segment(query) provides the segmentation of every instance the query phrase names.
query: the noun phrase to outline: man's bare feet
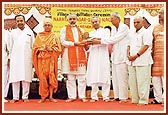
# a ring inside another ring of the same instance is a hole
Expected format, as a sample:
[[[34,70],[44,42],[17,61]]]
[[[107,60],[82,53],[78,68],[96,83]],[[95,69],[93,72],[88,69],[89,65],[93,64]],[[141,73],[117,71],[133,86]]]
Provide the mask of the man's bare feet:
[[[84,102],[88,102],[88,100],[84,98],[82,98],[81,101]]]
[[[39,100],[38,103],[43,103],[47,100],[44,98],[43,98]]]
[[[14,99],[10,101],[10,103],[14,103],[19,101],[20,100],[16,100]]]
[[[96,102],[98,100],[94,99],[91,99],[90,102]]]
[[[26,103],[30,101],[27,99],[23,99],[23,103],[24,102]]]
[[[70,98],[65,101],[67,102],[72,102],[76,100],[74,99],[70,99]]]
[[[106,99],[102,101],[106,102],[110,102],[112,100],[108,99]]]
[[[50,98],[49,101],[52,102],[56,103],[58,101],[56,99],[52,98]]]
[[[127,100],[126,99],[122,99],[118,102],[121,103],[127,103]]]

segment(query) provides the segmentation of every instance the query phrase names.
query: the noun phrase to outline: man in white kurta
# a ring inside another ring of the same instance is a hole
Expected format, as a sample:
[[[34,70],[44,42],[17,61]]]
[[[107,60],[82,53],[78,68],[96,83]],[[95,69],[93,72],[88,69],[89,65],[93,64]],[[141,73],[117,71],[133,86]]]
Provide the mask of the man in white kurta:
[[[3,45],[3,70],[4,74],[3,72],[4,78],[3,76],[4,80],[3,78],[4,83],[3,81],[4,85],[4,100],[5,99],[4,102],[8,102],[5,98],[6,98],[8,94],[9,86],[9,66],[8,62],[9,54],[9,38],[10,34],[8,30],[4,30]]]
[[[114,26],[113,25],[112,30],[111,37],[109,38],[99,40],[99,43],[104,44],[113,44],[113,51],[111,55],[112,65],[112,80],[114,95],[114,100],[122,102],[126,102],[128,98],[128,74],[126,60],[127,62],[127,48],[128,38],[129,30],[128,26],[120,22],[121,18],[118,12],[113,12],[111,16],[111,21]]]
[[[15,18],[18,28],[15,29],[11,31],[10,44],[10,79],[10,83],[12,83],[13,93],[13,100],[11,100],[11,103],[14,103],[18,101],[19,99],[20,81],[22,81],[22,100],[23,98],[24,102],[28,102],[28,97],[30,85],[30,83],[32,79],[32,47],[34,39],[34,35],[32,31],[26,26],[25,25],[25,19],[23,15],[17,15]]]
[[[107,102],[109,101],[110,83],[110,65],[108,49],[108,45],[104,45],[98,44],[99,45],[95,44],[97,45],[90,45],[89,50],[89,54],[87,70],[86,77],[87,81],[87,85],[92,87],[91,94],[91,102],[94,102],[98,100],[98,96],[97,95],[99,90],[99,86],[102,86],[102,94],[103,100]],[[100,25],[100,21],[98,17],[93,17],[91,20],[92,25],[94,29],[93,31],[89,32],[89,37],[94,38],[98,38],[102,39],[109,38],[109,35],[105,29],[101,28]]]
[[[85,76],[86,70],[86,64],[83,64],[79,62],[81,62],[79,54],[80,53],[84,52],[84,47],[82,50],[82,46],[79,50],[80,45],[79,47],[78,44],[79,46],[80,37],[84,31],[82,31],[84,30],[76,25],[77,19],[77,18],[76,14],[71,14],[68,16],[68,20],[69,24],[67,26],[63,27],[60,33],[60,38],[62,46],[63,44],[62,61],[61,68],[62,74],[66,74],[68,78],[67,82],[67,86],[68,96],[69,99],[66,100],[66,102],[71,102],[77,99],[77,94],[76,81],[77,78],[78,82],[78,97],[83,101],[81,102],[86,102],[86,80]],[[73,68],[75,69],[73,70],[71,70],[71,66],[73,66],[73,65],[74,64],[70,64],[70,58],[69,56],[74,54],[69,54],[70,48],[74,48],[76,49],[72,52],[70,53],[76,53],[73,55],[77,57],[76,62],[77,62],[74,66],[77,66]],[[86,59],[86,55],[82,55],[85,57],[80,57]],[[83,60],[84,63],[85,63],[86,60]]]
[[[130,37],[130,41],[128,45],[127,55],[129,60],[128,64],[129,78],[129,83],[131,95],[131,102],[135,104],[145,105],[148,104],[149,94],[150,86],[151,68],[151,64],[153,64],[153,60],[151,54],[152,50],[152,44],[153,38],[152,34],[148,34],[150,33],[143,27],[143,18],[139,16],[134,18],[134,25],[136,29],[136,31],[132,33]]]

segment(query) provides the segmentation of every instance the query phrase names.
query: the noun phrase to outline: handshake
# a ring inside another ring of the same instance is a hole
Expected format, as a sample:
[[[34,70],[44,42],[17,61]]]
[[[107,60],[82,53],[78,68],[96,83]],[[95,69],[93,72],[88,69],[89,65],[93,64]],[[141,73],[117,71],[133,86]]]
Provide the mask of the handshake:
[[[77,46],[81,46],[84,45],[82,46],[87,45],[100,44],[101,39],[99,38],[97,38],[89,37],[89,33],[88,32],[84,32],[86,33],[82,34],[82,41],[80,42],[75,42],[75,45]]]

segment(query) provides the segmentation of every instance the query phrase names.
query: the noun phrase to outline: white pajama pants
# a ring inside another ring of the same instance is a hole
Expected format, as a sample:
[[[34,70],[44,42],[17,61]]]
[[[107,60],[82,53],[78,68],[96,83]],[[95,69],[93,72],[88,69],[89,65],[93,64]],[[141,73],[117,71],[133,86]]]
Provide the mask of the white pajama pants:
[[[151,65],[147,65],[149,66],[128,66],[129,74],[129,82],[131,95],[132,103],[147,104],[148,104],[149,96],[150,87],[151,79]]]
[[[162,99],[164,98],[163,94],[165,93],[162,93],[162,87],[164,89],[163,85],[164,81],[163,82],[163,77],[159,76],[153,76],[152,79],[153,88],[155,100],[159,101],[157,102],[162,102],[163,100]]]
[[[30,86],[30,82],[24,81],[22,81],[22,99],[28,99],[29,92]],[[12,82],[13,94],[13,99],[15,100],[19,100],[20,86],[20,81],[16,82]]]
[[[122,100],[128,99],[128,67],[126,63],[121,63],[123,64],[112,64],[112,81],[114,96],[115,99],[118,98]]]
[[[86,98],[86,79],[85,75],[75,75],[69,74],[71,75],[67,75],[68,79],[67,82],[67,86],[68,98],[72,99],[76,99],[77,97],[77,91],[78,93],[78,97],[81,98],[79,99]],[[77,90],[76,80],[77,78],[78,86],[78,91]]]
[[[9,67],[6,65],[4,68],[4,97],[7,97],[9,88]]]
[[[92,87],[91,94],[91,99],[98,100],[98,94],[99,88],[97,87],[102,86],[102,94],[103,100],[109,99],[110,88],[110,84],[102,83],[94,83],[90,86]]]

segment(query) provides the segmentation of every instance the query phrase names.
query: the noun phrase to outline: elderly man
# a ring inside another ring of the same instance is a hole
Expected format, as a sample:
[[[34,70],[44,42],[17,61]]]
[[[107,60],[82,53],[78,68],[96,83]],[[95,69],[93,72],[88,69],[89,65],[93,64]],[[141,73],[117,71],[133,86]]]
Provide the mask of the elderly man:
[[[153,55],[152,55],[154,60],[154,64],[152,66],[152,79],[154,95],[155,99],[151,102],[149,103],[154,104],[161,104],[163,102],[162,98],[164,98],[162,91],[164,80],[163,81],[164,71],[164,9],[162,8],[159,12],[159,24],[154,27],[153,34],[154,39],[153,44]]]
[[[9,82],[12,83],[13,93],[13,99],[9,102],[13,103],[17,102],[19,99],[20,81],[22,82],[22,98],[24,102],[28,102],[28,97],[30,85],[30,83],[32,79],[32,48],[34,40],[34,35],[30,28],[27,27],[29,26],[25,26],[25,17],[22,15],[16,15],[15,18],[17,26],[17,29],[13,29],[11,32],[10,43],[9,58],[10,56],[10,75]]]
[[[91,45],[90,44],[89,50],[89,54],[87,70],[86,77],[87,81],[87,85],[92,87],[91,94],[91,98],[90,102],[93,102],[98,101],[98,97],[97,94],[99,90],[99,86],[102,86],[102,95],[103,99],[105,102],[109,102],[110,82],[110,65],[108,49],[108,45],[97,44],[93,45],[95,44]],[[93,31],[89,32],[89,37],[93,38],[97,38],[104,39],[111,37],[110,36],[107,31],[103,28],[100,27],[100,21],[98,17],[93,17],[91,20],[92,25],[94,29]]]
[[[151,64],[153,64],[152,56],[151,55],[152,43],[153,39],[152,35],[147,33],[148,32],[143,26],[143,18],[139,16],[134,18],[134,26],[136,29],[137,30],[130,35],[132,35],[127,49],[127,54],[129,62],[128,61],[129,80],[130,90],[132,99],[132,103],[140,105],[144,105],[148,104],[149,95],[150,85],[151,68]]]
[[[71,102],[77,99],[77,97],[76,78],[78,81],[78,95],[82,102],[86,102],[86,79],[85,77],[87,60],[86,57],[85,50],[84,46],[80,46],[78,42],[82,41],[82,34],[84,33],[83,29],[79,27],[76,25],[77,19],[77,15],[75,14],[69,14],[68,16],[68,20],[69,24],[62,28],[61,32],[60,33],[61,44],[62,44],[64,48],[62,54],[62,73],[67,75],[68,79],[67,82],[68,100],[67,98],[66,102]]]
[[[58,63],[57,65],[59,55],[61,52],[61,46],[60,42],[59,37],[55,35],[52,31],[52,27],[53,27],[51,18],[45,18],[44,21],[43,25],[44,29],[44,32],[41,32],[37,34],[35,41],[33,45],[33,52],[32,56],[33,58],[33,62],[35,70],[40,82],[39,89],[39,93],[41,97],[41,99],[39,102],[39,103],[43,103],[49,95],[49,100],[52,102],[56,102],[56,100],[51,96],[53,96],[53,92],[56,92],[58,87],[57,75],[58,67]]]
[[[127,62],[127,46],[129,30],[128,26],[122,23],[121,22],[121,18],[119,13],[117,12],[113,12],[111,15],[111,21],[114,26],[113,25],[112,30],[111,36],[110,38],[102,39],[101,40],[96,38],[92,40],[93,44],[113,44],[113,52],[111,56],[112,62],[112,79],[114,95],[114,101],[120,101],[120,103],[125,102],[127,101],[128,97],[128,74],[126,60]]]

